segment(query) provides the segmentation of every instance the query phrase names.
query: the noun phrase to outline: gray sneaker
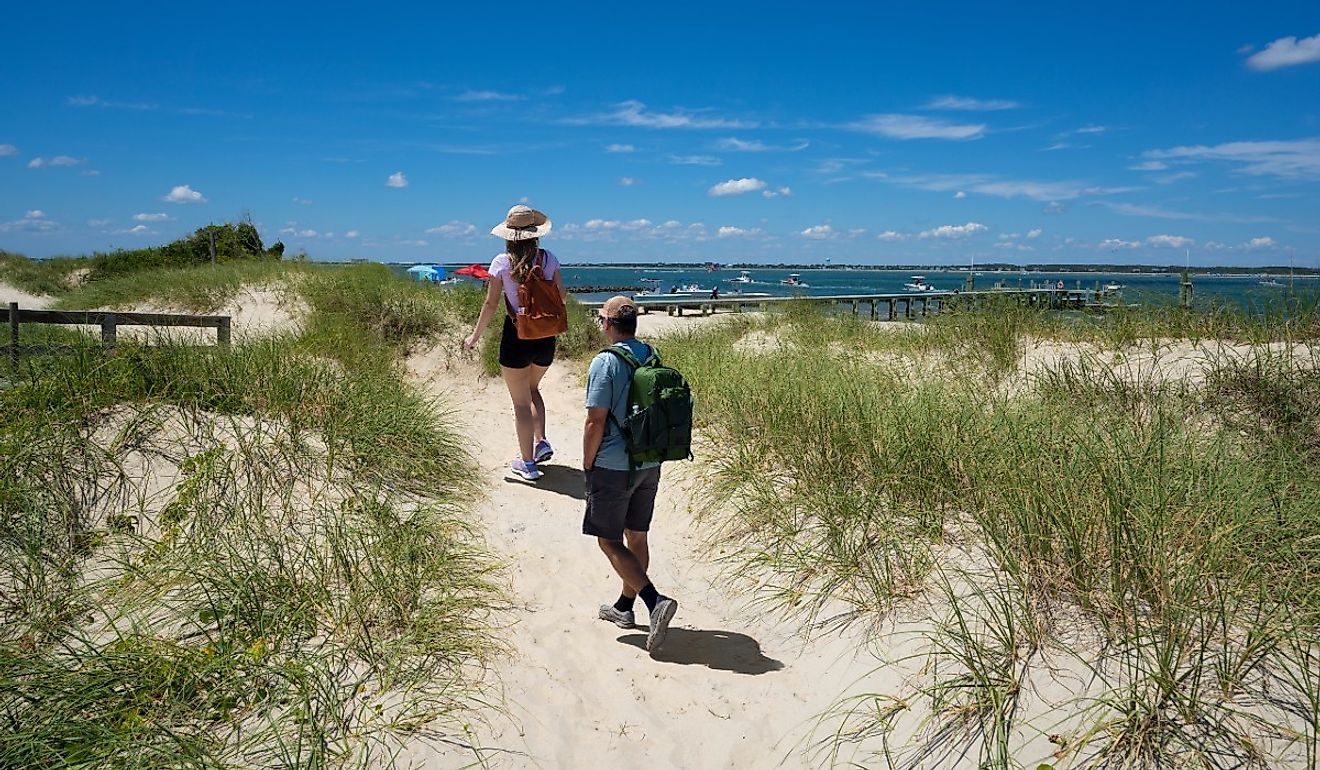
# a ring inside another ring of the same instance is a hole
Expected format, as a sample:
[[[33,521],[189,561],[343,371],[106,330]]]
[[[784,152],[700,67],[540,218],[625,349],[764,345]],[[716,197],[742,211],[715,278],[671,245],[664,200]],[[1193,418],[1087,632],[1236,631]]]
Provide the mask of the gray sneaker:
[[[650,613],[649,622],[650,623],[646,647],[648,652],[655,653],[663,643],[667,634],[669,624],[676,612],[678,605],[676,600],[666,597],[661,597],[657,602],[654,608]]]
[[[626,611],[621,611],[609,604],[601,605],[598,615],[599,618],[613,623],[621,628],[630,629],[635,627],[635,619],[634,612],[630,610]]]

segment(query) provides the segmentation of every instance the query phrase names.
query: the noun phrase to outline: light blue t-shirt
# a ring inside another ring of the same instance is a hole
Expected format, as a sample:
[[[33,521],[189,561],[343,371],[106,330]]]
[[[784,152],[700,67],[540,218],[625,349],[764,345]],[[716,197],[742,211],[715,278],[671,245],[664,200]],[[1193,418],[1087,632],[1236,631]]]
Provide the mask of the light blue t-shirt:
[[[630,465],[625,442],[616,421],[621,423],[625,417],[632,374],[629,365],[614,353],[599,352],[589,366],[586,394],[586,408],[610,408],[615,420],[607,420],[603,439],[592,466],[616,470],[629,470]],[[627,347],[639,361],[644,363],[651,353],[650,346],[634,338],[615,343]],[[645,462],[637,468],[649,468],[659,466],[659,462]]]

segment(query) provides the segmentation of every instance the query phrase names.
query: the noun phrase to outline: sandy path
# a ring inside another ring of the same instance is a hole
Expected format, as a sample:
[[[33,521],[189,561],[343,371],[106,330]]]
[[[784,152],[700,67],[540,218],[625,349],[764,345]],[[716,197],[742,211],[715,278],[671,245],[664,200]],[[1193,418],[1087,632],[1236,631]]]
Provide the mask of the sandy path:
[[[46,309],[54,299],[46,295],[33,295],[4,282],[0,282],[0,308],[7,309],[10,302],[18,302],[21,308],[28,309]]]
[[[623,630],[595,618],[600,603],[616,598],[620,584],[593,540],[580,534],[582,516],[581,431],[584,417],[582,373],[571,365],[555,364],[542,384],[556,457],[545,466],[546,476],[536,485],[510,479],[506,470],[516,451],[510,403],[501,380],[480,378],[472,362],[454,361],[415,372],[422,387],[453,407],[490,493],[478,510],[493,549],[511,558],[515,624],[507,633],[515,652],[495,666],[510,715],[478,730],[478,741],[492,750],[486,759],[499,767],[606,767],[745,768],[821,766],[823,756],[803,753],[801,742],[811,734],[815,717],[877,663],[855,640],[840,635],[804,644],[793,625],[762,617],[747,605],[747,590],[732,595],[700,548],[680,465],[663,478],[652,535],[652,578],[661,591],[679,599],[680,607],[663,650],[652,660],[644,650],[645,630]],[[400,757],[400,764],[435,767],[460,765],[472,757],[419,747]]]

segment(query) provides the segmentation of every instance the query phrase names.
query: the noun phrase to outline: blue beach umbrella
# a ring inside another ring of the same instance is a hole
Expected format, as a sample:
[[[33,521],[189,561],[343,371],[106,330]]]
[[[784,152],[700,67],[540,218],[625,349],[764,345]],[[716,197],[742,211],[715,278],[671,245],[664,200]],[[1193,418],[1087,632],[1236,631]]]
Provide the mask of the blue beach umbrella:
[[[409,274],[413,275],[416,280],[434,281],[438,279],[436,275],[436,268],[426,265],[417,265],[406,270]]]

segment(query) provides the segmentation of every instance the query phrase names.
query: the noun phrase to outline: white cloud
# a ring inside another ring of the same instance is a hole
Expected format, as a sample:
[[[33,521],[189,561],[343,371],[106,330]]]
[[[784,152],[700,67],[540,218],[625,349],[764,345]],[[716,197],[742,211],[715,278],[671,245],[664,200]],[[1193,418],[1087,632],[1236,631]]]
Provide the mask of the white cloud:
[[[167,221],[171,219],[170,215],[163,213],[140,213],[135,215],[132,217],[135,221],[144,222],[154,222]]]
[[[764,181],[754,178],[742,178],[722,182],[711,187],[708,191],[709,196],[715,197],[739,195],[749,192],[765,189],[767,185]]]
[[[629,187],[634,186],[638,184],[638,180],[632,177],[620,177],[618,181],[619,186],[625,187]]]
[[[305,206],[309,206],[313,204],[312,200],[299,197],[296,196],[291,199],[292,202],[296,204]]]
[[[1320,61],[1320,33],[1312,37],[1299,39],[1293,36],[1283,37],[1268,44],[1266,48],[1248,58],[1246,62],[1247,66],[1258,71],[1265,71],[1312,62]]]
[[[969,222],[964,225],[946,225],[921,232],[918,237],[925,238],[961,238],[987,231],[988,227],[982,224],[974,222]]]
[[[6,156],[10,156],[18,154],[18,149],[15,145],[9,144],[0,144],[0,157]]]
[[[571,119],[567,122],[575,124],[601,123],[650,128],[683,128],[700,129],[723,128],[742,128],[755,127],[755,123],[708,116],[702,111],[679,110],[669,113],[646,112],[645,103],[635,100],[629,100],[619,104],[614,112],[603,115],[579,119]]]
[[[1026,239],[1035,239],[1039,237],[1043,232],[1043,230],[1039,228],[1035,228],[1028,231],[1026,235]]]
[[[111,224],[112,220],[108,218],[102,218],[100,219],[90,219],[86,221],[89,227],[103,228]]]
[[[1157,235],[1146,238],[1146,243],[1152,246],[1160,247],[1181,248],[1189,247],[1195,243],[1193,239],[1181,236],[1161,235]]]
[[[1060,215],[1066,212],[1067,208],[1066,206],[1058,201],[1049,201],[1042,209],[1042,213],[1048,215]]]
[[[198,191],[193,191],[189,185],[180,185],[172,188],[170,192],[161,199],[166,202],[181,204],[193,204],[206,203],[207,199]]]
[[[1121,215],[1167,219],[1171,220],[1246,223],[1278,222],[1273,217],[1239,215],[1228,213],[1204,214],[1169,210],[1153,205],[1146,205],[1127,203],[1100,202],[1100,204]]]
[[[984,133],[986,128],[985,124],[957,124],[938,119],[902,114],[877,114],[867,116],[846,126],[849,129],[902,140],[919,139],[967,140],[980,138]]]
[[[823,224],[806,228],[799,233],[800,237],[811,239],[821,240],[834,238],[837,234],[831,226],[827,224]]]
[[[1147,161],[1128,167],[1129,170],[1140,171],[1162,171],[1168,169],[1168,165],[1159,161]]]
[[[449,237],[462,237],[475,235],[478,232],[476,226],[470,223],[454,220],[446,224],[425,230],[425,234],[437,234]]]
[[[1078,134],[1098,134],[1107,132],[1109,128],[1102,125],[1088,125],[1075,130],[1071,133]]]
[[[1004,198],[1022,197],[1043,202],[1069,200],[1085,196],[1105,195],[1131,191],[1137,188],[1105,188],[1074,181],[1048,182],[1002,179],[980,174],[932,174],[904,177],[883,177],[893,183],[925,190],[942,192],[953,191],[967,191]]]
[[[787,186],[784,186],[777,189],[766,189],[762,191],[762,196],[766,198],[773,198],[782,196],[789,197],[793,194],[791,188]]]
[[[807,148],[811,144],[806,141],[801,141],[795,145],[789,146],[780,146],[768,145],[758,140],[741,140],[735,137],[730,137],[719,140],[717,144],[718,149],[737,152],[796,152]]]
[[[484,90],[482,91],[468,91],[454,98],[458,101],[473,102],[504,101],[518,101],[524,99],[523,95],[509,94],[493,91]]]
[[[905,235],[892,230],[888,230],[876,235],[879,240],[892,242],[904,240],[906,237]]]
[[[608,153],[631,153],[635,151],[635,147],[631,144],[616,144],[607,145],[604,150]]]
[[[954,194],[954,199],[959,200],[966,199],[967,195],[965,191],[959,191]]]
[[[996,111],[1020,108],[1020,103],[1014,101],[997,99],[983,100],[949,95],[932,98],[925,106],[926,109],[941,110],[986,111]]]
[[[314,238],[318,236],[318,231],[311,229],[305,229],[296,232],[295,235],[306,238]]]
[[[84,160],[65,155],[59,155],[48,159],[39,156],[32,159],[26,166],[34,169],[48,166],[53,167],[68,167],[78,165]]]
[[[1151,150],[1142,155],[1147,158],[1159,160],[1174,159],[1194,161],[1222,161],[1240,164],[1242,173],[1259,176],[1273,176],[1282,178],[1311,180],[1320,179],[1320,139],[1310,138],[1290,141],[1255,141],[1233,142],[1210,146],[1201,145],[1177,147],[1165,150]]]
[[[670,154],[667,158],[669,162],[678,165],[686,165],[715,166],[722,165],[722,161],[718,158],[713,156],[697,155],[676,155]]]
[[[1251,249],[1256,249],[1269,248],[1276,245],[1275,241],[1270,236],[1252,238],[1246,245],[1246,248]]]
[[[1152,180],[1158,184],[1168,185],[1194,178],[1198,176],[1196,172],[1184,171],[1168,174],[1160,175],[1152,177]]]
[[[1123,249],[1135,249],[1141,246],[1141,242],[1128,241],[1117,239],[1106,239],[1099,244],[1099,249],[1104,250],[1111,251]]]
[[[152,231],[145,225],[140,224],[129,229],[125,232],[129,234],[146,234]]]
[[[721,238],[736,237],[744,237],[759,232],[759,230],[741,228],[733,226],[720,226],[717,231],[717,237]]]
[[[360,234],[358,230],[350,230],[344,233],[344,237],[351,239],[358,238]]]
[[[386,184],[387,187],[396,188],[402,188],[407,187],[409,183],[403,171],[398,171],[388,177]]]
[[[45,232],[59,229],[59,224],[46,218],[45,213],[39,209],[27,210],[22,219],[9,222],[0,222],[0,232]]]

